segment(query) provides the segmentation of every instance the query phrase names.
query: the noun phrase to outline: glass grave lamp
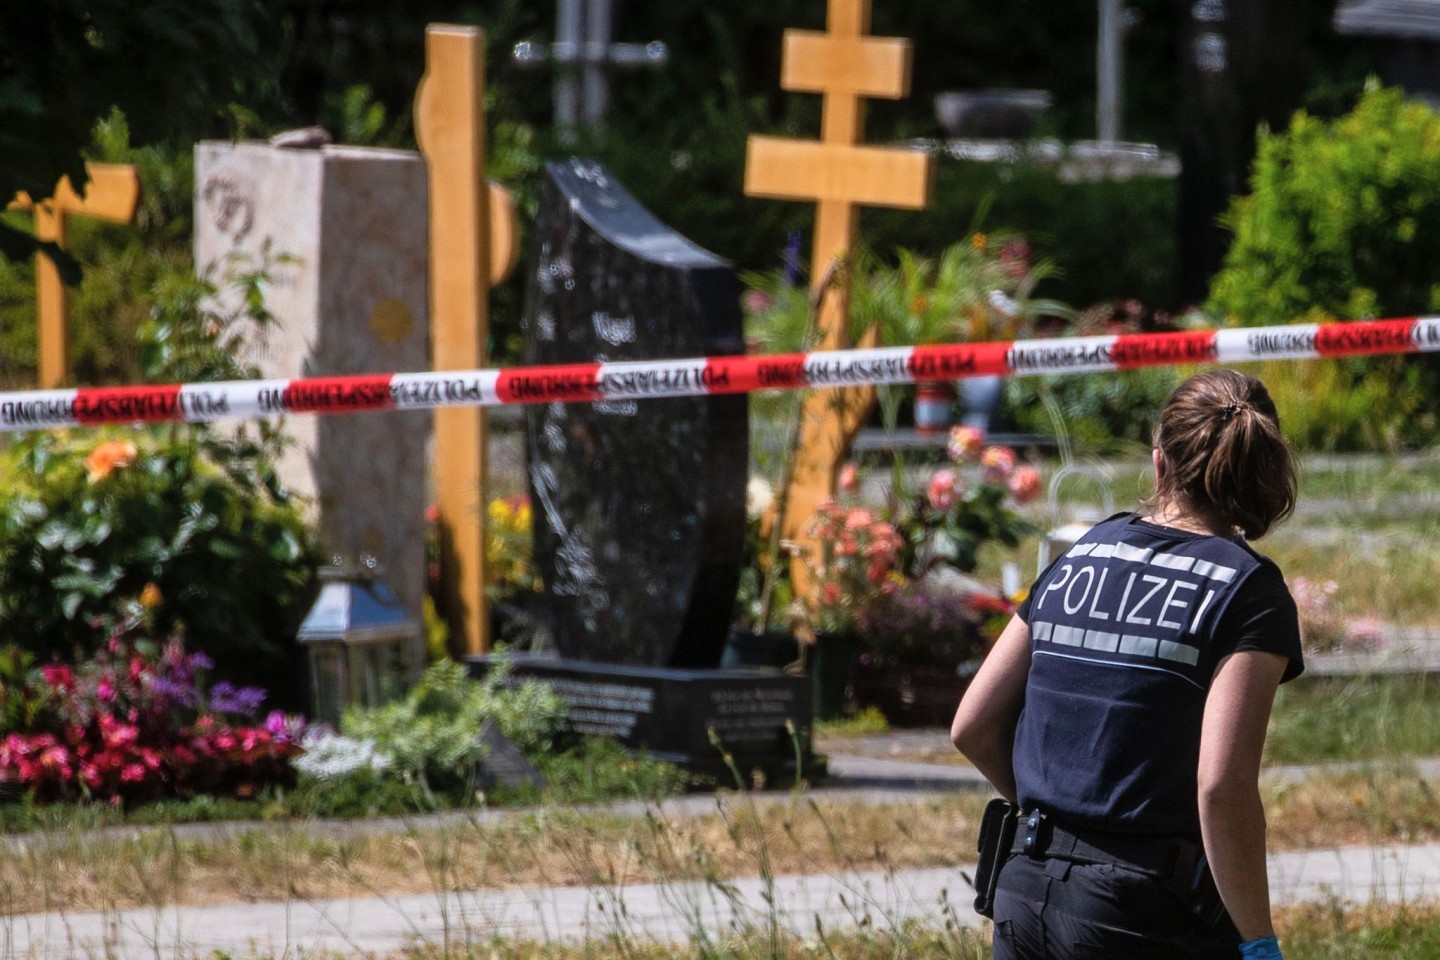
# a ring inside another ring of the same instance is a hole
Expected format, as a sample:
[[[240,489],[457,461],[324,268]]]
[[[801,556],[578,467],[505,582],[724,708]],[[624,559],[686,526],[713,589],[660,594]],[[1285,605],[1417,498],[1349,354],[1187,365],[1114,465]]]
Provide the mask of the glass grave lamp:
[[[314,720],[337,723],[346,706],[376,707],[397,698],[405,692],[416,673],[421,631],[420,622],[408,616],[402,604],[380,576],[376,559],[362,555],[359,563],[346,563],[339,556],[320,572],[321,590],[297,631],[297,641],[306,650],[311,692],[311,715]]]

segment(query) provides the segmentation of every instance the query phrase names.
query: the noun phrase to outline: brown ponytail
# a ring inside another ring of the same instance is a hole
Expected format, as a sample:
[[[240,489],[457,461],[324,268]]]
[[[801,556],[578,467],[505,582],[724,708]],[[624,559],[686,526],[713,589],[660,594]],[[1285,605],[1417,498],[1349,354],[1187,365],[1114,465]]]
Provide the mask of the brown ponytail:
[[[1182,499],[1193,509],[1243,531],[1248,539],[1258,539],[1293,512],[1298,491],[1294,453],[1281,432],[1276,407],[1261,381],[1232,369],[1197,374],[1175,389],[1162,410],[1154,442],[1166,464],[1154,497],[1156,503]]]

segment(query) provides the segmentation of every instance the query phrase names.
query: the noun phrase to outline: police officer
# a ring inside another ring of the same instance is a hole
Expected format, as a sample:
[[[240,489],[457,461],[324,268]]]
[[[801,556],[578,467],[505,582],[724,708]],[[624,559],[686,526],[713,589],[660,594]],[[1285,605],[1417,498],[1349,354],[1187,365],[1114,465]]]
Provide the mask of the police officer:
[[[1297,492],[1294,458],[1266,388],[1251,376],[1224,370],[1200,374],[1179,386],[1162,410],[1154,441],[1155,492],[1140,511],[1103,520],[1043,572],[972,682],[956,713],[951,738],[1002,795],[1021,807],[1013,842],[1003,853],[993,906],[995,960],[1054,958],[1278,958],[1266,877],[1265,822],[1258,786],[1260,758],[1276,687],[1302,672],[1297,611],[1278,567],[1248,546],[1292,512]]]

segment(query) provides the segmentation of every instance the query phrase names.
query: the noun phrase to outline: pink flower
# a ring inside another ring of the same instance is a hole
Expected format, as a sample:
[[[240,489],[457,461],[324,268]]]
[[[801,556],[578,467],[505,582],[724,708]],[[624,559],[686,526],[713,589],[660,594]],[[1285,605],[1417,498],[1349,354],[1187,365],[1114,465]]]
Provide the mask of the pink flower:
[[[773,297],[765,291],[751,288],[742,295],[742,306],[747,313],[758,313],[763,312],[771,307],[773,303]]]
[[[972,426],[956,426],[951,431],[947,451],[951,459],[958,462],[972,461],[979,456],[984,444],[984,431]]]
[[[101,679],[96,686],[96,695],[97,699],[103,702],[112,702],[116,697],[116,691],[111,681],[107,679]]]
[[[833,606],[839,603],[841,596],[841,590],[838,584],[832,583],[827,583],[822,587],[821,596],[822,603],[828,606]]]
[[[857,490],[859,485],[859,479],[858,468],[854,462],[847,462],[841,468],[837,480],[838,488],[845,492],[853,492]]]
[[[122,782],[135,783],[142,781],[145,777],[146,770],[142,765],[135,763],[125,764],[121,771],[121,778]]]
[[[982,478],[984,482],[996,485],[1001,485],[1005,484],[1016,465],[1016,455],[1011,448],[1000,446],[992,446],[985,448],[981,455]]]
[[[957,497],[956,487],[958,478],[953,470],[941,468],[933,473],[927,485],[926,494],[928,501],[933,508],[940,511],[947,511],[955,504]]]
[[[67,690],[73,685],[74,677],[70,667],[62,664],[49,664],[42,668],[42,674],[46,683],[53,687]]]
[[[1029,503],[1039,496],[1042,484],[1039,470],[1031,465],[1023,465],[1016,468],[1009,478],[1008,485],[1008,490],[1014,501],[1018,504]]]
[[[850,530],[859,530],[869,525],[874,520],[869,511],[857,508],[849,511],[845,520],[845,527]]]

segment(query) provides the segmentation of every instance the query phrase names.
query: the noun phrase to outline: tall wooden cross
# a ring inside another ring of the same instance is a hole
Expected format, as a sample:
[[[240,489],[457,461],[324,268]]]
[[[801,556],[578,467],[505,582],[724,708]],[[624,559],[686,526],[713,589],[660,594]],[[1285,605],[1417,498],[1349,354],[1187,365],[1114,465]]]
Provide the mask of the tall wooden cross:
[[[812,284],[824,284],[834,262],[848,256],[856,244],[860,205],[919,209],[929,204],[934,158],[919,151],[863,146],[864,97],[900,98],[908,94],[912,47],[907,39],[869,37],[871,0],[828,0],[827,32],[787,30],[783,37],[781,86],[784,90],[823,93],[821,140],[813,142],[752,135],[747,144],[745,191],[750,196],[819,202],[812,249]],[[874,398],[872,389],[816,390],[805,401],[801,440],[787,497],[784,536],[798,541],[817,503],[834,494],[837,469]],[[843,348],[850,293],[843,279],[823,300],[817,321],[820,349]]]
[[[485,180],[484,33],[475,27],[431,25],[426,30],[426,71],[417,92],[415,118],[417,139],[428,166],[430,222],[430,323],[433,370],[480,369],[488,364],[488,291],[514,269],[518,256],[518,227],[513,200],[506,189]],[[488,485],[485,464],[488,426],[484,408],[458,407],[435,410],[433,461],[441,532],[443,613],[452,633],[452,645],[479,654],[488,648],[488,614],[485,594],[485,523]]]
[[[139,201],[139,181],[137,169],[130,165],[86,163],[88,179],[83,196],[74,189],[68,177],[61,177],[52,197],[35,202],[27,193],[19,192],[8,209],[34,212],[36,237],[64,249],[66,240],[66,219],[72,215],[126,224],[134,218]],[[38,319],[39,387],[49,389],[60,386],[70,375],[66,288],[52,259],[43,253],[37,256],[36,271]]]

